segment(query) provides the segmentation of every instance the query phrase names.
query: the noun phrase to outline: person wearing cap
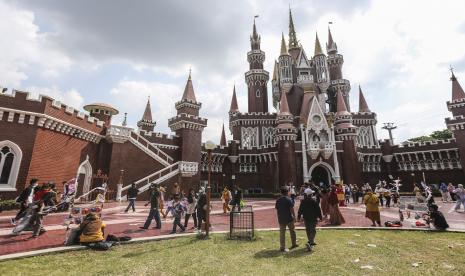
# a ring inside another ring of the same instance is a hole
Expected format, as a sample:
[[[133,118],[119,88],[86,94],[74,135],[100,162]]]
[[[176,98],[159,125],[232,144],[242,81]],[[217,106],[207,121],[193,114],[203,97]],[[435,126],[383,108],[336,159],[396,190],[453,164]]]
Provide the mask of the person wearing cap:
[[[462,184],[458,184],[458,187],[452,192],[455,194],[456,198],[456,202],[455,211],[459,212],[457,211],[460,209],[460,205],[462,204],[465,212],[465,190]]]
[[[299,222],[303,215],[304,220],[305,228],[308,240],[308,242],[306,245],[308,251],[312,251],[314,245],[316,245],[315,241],[316,231],[316,227],[318,220],[322,221],[323,217],[322,216],[320,207],[313,197],[314,192],[311,188],[304,189],[304,198],[301,202],[298,212],[298,218]]]
[[[429,205],[429,211],[426,218],[425,219],[428,223],[432,223],[434,227],[438,230],[445,230],[450,227],[449,226],[442,212],[438,210],[438,206],[437,205],[433,203],[434,204]]]

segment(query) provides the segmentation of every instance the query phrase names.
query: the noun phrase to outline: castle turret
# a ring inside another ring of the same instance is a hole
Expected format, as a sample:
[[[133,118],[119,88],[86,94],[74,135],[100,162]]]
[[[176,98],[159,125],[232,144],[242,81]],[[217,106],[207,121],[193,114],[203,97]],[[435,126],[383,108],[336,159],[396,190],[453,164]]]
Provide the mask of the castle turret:
[[[248,86],[248,112],[268,112],[267,85],[269,78],[269,72],[263,69],[263,65],[265,58],[265,54],[260,48],[260,37],[257,32],[255,22],[254,20],[253,28],[253,32],[250,38],[251,44],[251,51],[248,52],[247,57],[249,64],[249,68],[250,70],[245,73],[245,80]]]
[[[145,110],[142,118],[137,124],[139,131],[152,132],[154,131],[154,128],[156,124],[157,123],[152,120],[152,114],[150,102],[150,97],[149,97],[147,102]]]
[[[117,109],[108,104],[102,103],[92,103],[94,104],[89,104],[84,106],[84,110],[88,111],[90,115],[91,116],[96,118],[104,122],[106,127],[107,127],[111,124],[111,120],[112,116],[116,115],[120,112]]]
[[[220,146],[227,146],[225,131],[224,127],[224,123],[223,122],[221,135],[220,142]]]
[[[288,93],[290,89],[292,86],[293,81],[292,72],[292,59],[290,54],[288,53],[283,33],[282,35],[280,55],[278,59],[279,75],[279,81],[281,90],[280,93]]]
[[[349,81],[343,78],[342,72],[342,68],[344,61],[342,54],[338,54],[337,46],[333,39],[330,29],[328,27],[328,43],[326,46],[328,55],[327,60],[328,70],[329,72],[330,86],[328,89],[328,100],[330,112],[336,112],[337,108],[337,92],[341,91],[343,95],[345,104],[348,111],[350,112],[349,92],[351,88]]]
[[[313,60],[315,65],[316,79],[317,84],[320,89],[320,93],[318,95],[318,101],[320,104],[321,109],[322,107],[323,112],[326,112],[326,100],[327,96],[326,95],[329,84],[328,68],[327,61],[326,57],[322,50],[320,42],[317,34],[316,33],[315,44],[315,50]]]
[[[357,127],[352,124],[352,114],[348,112],[347,108],[343,99],[342,92],[338,91],[337,94],[337,110],[335,118],[335,135],[337,141],[342,141],[342,151],[339,155],[339,157],[342,161],[342,177],[345,183],[350,184],[356,184],[361,183],[360,166],[358,161],[355,142],[357,137]]]
[[[287,185],[291,183],[296,184],[296,174],[295,145],[295,141],[297,137],[297,130],[293,124],[293,116],[289,109],[286,93],[282,93],[281,98],[279,111],[277,117],[277,122],[276,139],[278,143],[278,157],[279,179],[279,186]]]
[[[191,75],[189,72],[189,75],[182,98],[180,101],[175,104],[177,115],[168,121],[168,127],[179,136],[180,143],[179,147],[181,150],[181,161],[192,162],[189,164],[196,164],[197,168],[200,163],[201,157],[201,146],[203,129],[207,126],[207,119],[199,117],[199,111],[201,107],[201,103],[197,102],[194,91]],[[187,177],[181,177],[181,183],[183,188],[197,187],[200,180],[200,173],[197,171],[194,175]]]
[[[299,41],[298,41],[294,25],[291,9],[289,9],[289,42],[288,46],[289,50],[289,54],[295,58],[299,53],[300,52],[300,48]]]

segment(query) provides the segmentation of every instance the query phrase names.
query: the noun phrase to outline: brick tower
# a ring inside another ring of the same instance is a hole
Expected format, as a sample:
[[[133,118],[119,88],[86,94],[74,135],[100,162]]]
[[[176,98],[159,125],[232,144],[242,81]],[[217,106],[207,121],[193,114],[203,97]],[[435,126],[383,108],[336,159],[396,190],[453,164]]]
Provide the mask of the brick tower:
[[[342,178],[346,184],[356,184],[361,183],[359,163],[358,162],[355,141],[357,137],[357,127],[352,124],[352,114],[348,112],[343,98],[342,91],[337,91],[337,110],[335,118],[335,135],[337,141],[342,141],[342,148],[343,152],[340,156],[340,160],[342,161]]]
[[[207,126],[207,119],[201,118],[199,116],[199,111],[201,107],[201,103],[197,102],[194,91],[192,82],[191,73],[189,75],[182,98],[180,101],[175,104],[177,115],[169,120],[169,127],[180,139],[179,145],[181,149],[180,161],[192,162],[191,164],[197,164],[197,168],[201,159],[201,141],[203,129]],[[200,182],[200,174],[198,170],[194,175],[186,177],[182,175],[181,180],[181,188],[197,187]]]
[[[249,70],[245,74],[245,80],[248,86],[248,112],[268,112],[267,83],[269,79],[269,72],[263,69],[263,65],[265,58],[265,54],[260,48],[260,37],[257,32],[255,22],[254,20],[253,28],[253,32],[250,38],[251,46],[251,51],[249,51],[247,55],[247,59],[249,63]]]
[[[455,137],[459,152],[460,156],[465,156],[465,93],[453,72],[450,79],[452,82],[452,100],[447,102],[448,109],[452,114],[453,118],[446,118],[446,124],[449,130],[453,131],[453,136]],[[465,172],[465,158],[460,158],[461,166],[463,171]]]
[[[278,158],[279,186],[287,185],[292,182],[295,186],[296,180],[296,171],[295,148],[295,141],[297,137],[297,130],[293,123],[293,116],[290,112],[286,93],[282,93],[281,98],[279,111],[277,117],[276,139],[278,144]]]

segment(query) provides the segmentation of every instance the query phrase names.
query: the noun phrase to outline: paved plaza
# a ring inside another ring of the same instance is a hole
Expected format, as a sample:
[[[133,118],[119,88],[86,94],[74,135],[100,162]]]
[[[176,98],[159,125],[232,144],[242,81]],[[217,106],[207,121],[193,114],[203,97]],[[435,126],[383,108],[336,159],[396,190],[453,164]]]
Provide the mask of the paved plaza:
[[[18,236],[11,236],[12,226],[9,219],[16,213],[13,211],[0,213],[0,255],[29,251],[62,246],[66,231],[63,222],[68,213],[57,213],[46,216],[43,223],[47,232],[35,239],[31,239],[31,232],[24,232]],[[169,217],[165,220],[162,219],[162,230],[154,229],[154,221],[148,230],[139,229],[143,224],[148,214],[149,208],[142,205],[146,202],[137,202],[136,212],[123,213],[127,203],[113,203],[106,203],[102,216],[104,221],[107,225],[106,234],[112,234],[118,236],[129,236],[133,238],[167,235],[171,232],[173,219]],[[276,213],[274,208],[275,200],[271,199],[246,199],[246,204],[253,206],[256,229],[278,228]],[[350,227],[370,227],[371,222],[364,217],[365,211],[365,206],[360,204],[350,204],[346,207],[341,207],[341,211],[347,222],[339,228]],[[465,212],[454,212],[455,203],[441,203],[438,197],[436,201],[440,209],[445,215],[450,226],[450,230],[465,230]],[[212,220],[213,231],[220,231],[229,230],[229,215],[222,214],[221,201],[213,201]],[[399,216],[397,207],[381,208],[381,216],[382,222],[389,220],[397,220]],[[415,221],[413,214],[410,219],[405,219],[403,228],[411,228]],[[193,223],[191,218],[187,232],[193,232]],[[330,226],[327,221],[319,222],[319,226],[324,227]],[[304,226],[302,222],[298,222],[297,226]]]

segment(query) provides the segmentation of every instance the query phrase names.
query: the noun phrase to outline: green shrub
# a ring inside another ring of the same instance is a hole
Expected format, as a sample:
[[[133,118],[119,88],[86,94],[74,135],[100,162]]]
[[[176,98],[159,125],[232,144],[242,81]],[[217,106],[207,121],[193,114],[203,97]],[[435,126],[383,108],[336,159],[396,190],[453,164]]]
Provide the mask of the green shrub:
[[[9,210],[18,209],[20,207],[18,203],[14,200],[0,200],[0,210],[4,211]]]

